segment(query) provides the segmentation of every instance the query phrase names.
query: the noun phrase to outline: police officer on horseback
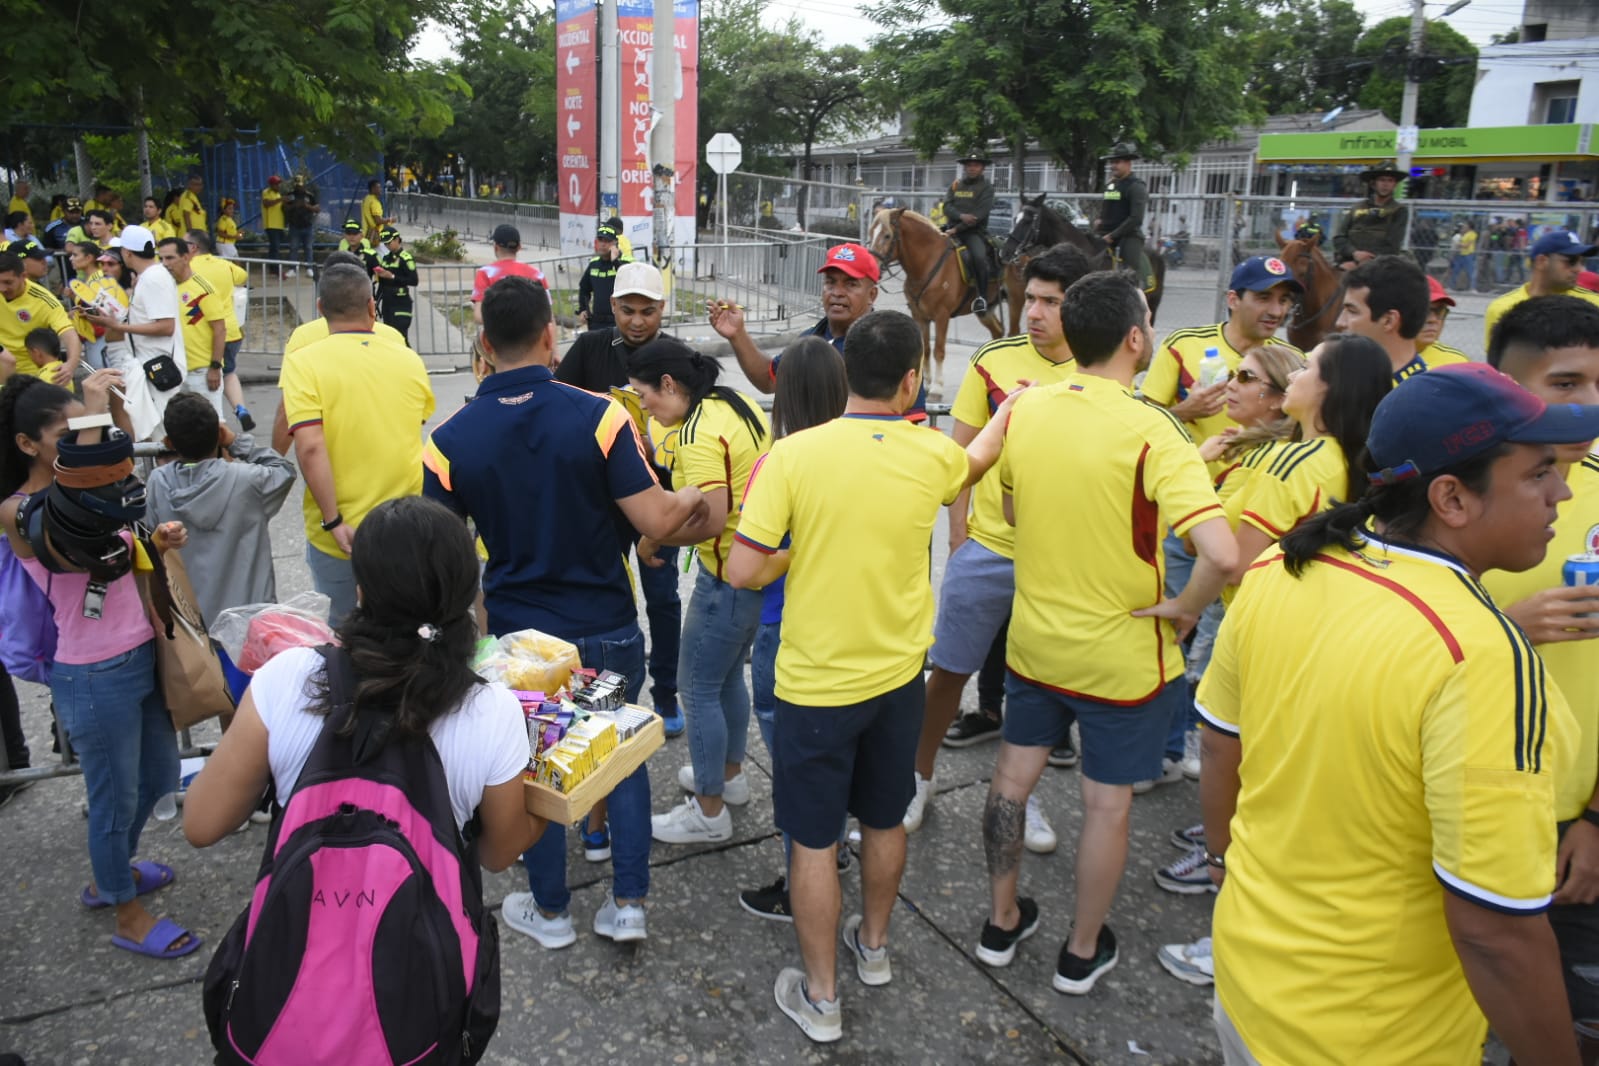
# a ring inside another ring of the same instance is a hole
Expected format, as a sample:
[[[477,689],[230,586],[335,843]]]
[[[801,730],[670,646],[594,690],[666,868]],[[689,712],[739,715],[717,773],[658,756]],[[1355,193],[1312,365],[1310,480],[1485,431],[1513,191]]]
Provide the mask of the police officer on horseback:
[[[1369,195],[1353,207],[1343,218],[1334,237],[1334,245],[1339,267],[1346,271],[1378,256],[1401,254],[1408,218],[1408,208],[1394,198],[1397,185],[1406,175],[1391,163],[1385,162],[1361,174],[1362,180],[1368,183]]]
[[[1146,291],[1152,288],[1151,271],[1144,251],[1146,237],[1142,229],[1148,202],[1148,191],[1143,181],[1132,173],[1133,162],[1140,156],[1137,149],[1130,141],[1115,144],[1108,155],[1111,179],[1105,188],[1104,204],[1095,229],[1106,245],[1117,253],[1123,267],[1137,272]]]
[[[987,232],[987,223],[994,204],[995,190],[983,172],[992,160],[975,154],[971,154],[957,160],[964,169],[963,176],[951,184],[944,205],[947,221],[943,231],[967,250],[967,260],[976,294],[971,306],[971,313],[980,316],[986,313],[991,254]]]

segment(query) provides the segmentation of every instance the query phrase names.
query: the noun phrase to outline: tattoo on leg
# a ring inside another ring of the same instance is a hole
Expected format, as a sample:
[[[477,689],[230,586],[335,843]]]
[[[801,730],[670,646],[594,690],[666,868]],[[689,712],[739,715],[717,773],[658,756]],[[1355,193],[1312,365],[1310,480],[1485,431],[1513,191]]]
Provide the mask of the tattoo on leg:
[[[1019,865],[1023,844],[1025,820],[1025,802],[1017,802],[997,793],[990,793],[986,803],[983,818],[983,836],[988,872],[991,877],[1008,876]]]

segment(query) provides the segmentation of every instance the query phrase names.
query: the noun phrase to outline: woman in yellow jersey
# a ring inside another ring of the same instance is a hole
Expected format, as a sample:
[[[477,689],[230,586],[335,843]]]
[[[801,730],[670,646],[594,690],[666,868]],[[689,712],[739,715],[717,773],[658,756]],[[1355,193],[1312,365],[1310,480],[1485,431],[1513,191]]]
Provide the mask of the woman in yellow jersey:
[[[724,804],[748,803],[749,788],[742,770],[751,706],[742,671],[759,623],[763,597],[759,591],[733,588],[724,572],[748,479],[771,443],[766,420],[758,408],[730,387],[716,385],[720,364],[663,334],[640,348],[629,358],[629,378],[647,412],[664,427],[680,427],[671,463],[674,488],[699,487],[708,506],[704,517],[685,526],[670,542],[698,547],[699,565],[694,590],[683,619],[678,672],[679,694],[687,724],[691,764],[679,773],[679,783],[694,794],[681,805],[653,819],[653,838],[670,844],[729,840],[732,819]],[[656,545],[646,539],[638,545],[639,558],[650,566]]]
[[[101,250],[92,243],[69,242],[66,248],[69,262],[75,276],[63,290],[63,304],[73,312],[73,323],[82,343],[82,364],[92,370],[105,369],[105,351],[104,330],[95,326],[77,312],[90,304],[96,291],[106,280],[97,258]],[[121,303],[126,307],[126,296]]]
[[[1357,464],[1376,405],[1393,389],[1391,364],[1383,349],[1370,339],[1351,334],[1335,334],[1308,354],[1306,367],[1293,376],[1284,395],[1284,412],[1296,422],[1296,443],[1284,445],[1241,487],[1236,505],[1239,566],[1229,583],[1236,586],[1261,553],[1301,522],[1341,501],[1359,497],[1366,489],[1366,474]]]
[[[172,229],[174,235],[186,232],[186,227],[180,198],[184,190],[180,188],[174,188],[169,190],[162,203],[162,217]]]
[[[1549,406],[1492,368],[1472,363],[1439,368],[1404,380],[1379,406],[1369,430],[1370,489],[1297,527],[1246,581],[1230,610],[1198,699],[1205,722],[1202,797],[1210,874],[1223,886],[1215,911],[1215,1024],[1226,1063],[1477,1063],[1490,1024],[1519,1063],[1578,1063],[1558,951],[1546,915],[1556,880],[1555,790],[1571,758],[1576,725],[1525,634],[1502,613],[1479,582],[1486,570],[1525,571],[1545,558],[1560,503],[1572,495],[1558,473],[1556,445],[1599,436],[1599,409],[1574,405]]]
[[[230,259],[238,259],[237,243],[240,231],[237,219],[238,204],[235,199],[223,197],[219,204],[219,216],[216,223],[215,238],[218,255]]]

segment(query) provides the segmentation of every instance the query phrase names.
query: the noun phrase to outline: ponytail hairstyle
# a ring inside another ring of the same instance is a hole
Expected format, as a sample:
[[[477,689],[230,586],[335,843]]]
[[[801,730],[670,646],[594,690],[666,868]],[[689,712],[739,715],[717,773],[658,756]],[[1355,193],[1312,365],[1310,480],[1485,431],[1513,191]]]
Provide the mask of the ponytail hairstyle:
[[[65,389],[28,374],[14,374],[0,389],[0,497],[10,497],[29,479],[33,459],[16,444],[16,437],[20,434],[40,442],[45,427],[56,421],[74,401],[72,394]]]
[[[730,387],[716,384],[721,368],[717,361],[703,355],[675,337],[660,334],[633,352],[628,361],[628,376],[657,389],[665,376],[670,376],[688,392],[690,399],[687,417],[691,417],[701,401],[709,396],[729,404],[748,429],[755,444],[759,446],[767,437],[766,428],[760,417],[745,397]]]
[[[781,369],[777,376],[772,413],[772,431],[775,439],[836,419],[843,414],[848,401],[848,384],[842,357],[831,343],[811,334],[791,343],[780,355]]]
[[[1318,373],[1326,385],[1320,419],[1343,451],[1348,468],[1348,497],[1358,501],[1365,493],[1368,485],[1365,453],[1365,444],[1376,407],[1393,389],[1393,368],[1386,351],[1376,342],[1364,336],[1345,333],[1326,337],[1318,364]]]
[[[411,735],[425,735],[432,722],[457,709],[475,687],[484,683],[471,669],[479,632],[473,610],[479,579],[478,563],[471,537],[461,519],[440,504],[422,497],[403,497],[383,502],[360,521],[350,558],[361,601],[337,631],[341,644],[350,656],[358,681],[354,696],[357,711],[374,706],[393,709],[397,729]],[[311,710],[322,715],[332,710],[325,671],[313,693]]]
[[[1428,476],[1413,477],[1385,485],[1371,485],[1358,500],[1337,506],[1307,520],[1280,539],[1285,568],[1297,578],[1318,553],[1335,544],[1353,552],[1363,543],[1362,531],[1370,518],[1381,522],[1384,539],[1413,543],[1417,542],[1433,512],[1428,495],[1431,484],[1441,476],[1454,476],[1473,494],[1487,493],[1493,464],[1508,453],[1512,445],[1502,443],[1459,463]]]

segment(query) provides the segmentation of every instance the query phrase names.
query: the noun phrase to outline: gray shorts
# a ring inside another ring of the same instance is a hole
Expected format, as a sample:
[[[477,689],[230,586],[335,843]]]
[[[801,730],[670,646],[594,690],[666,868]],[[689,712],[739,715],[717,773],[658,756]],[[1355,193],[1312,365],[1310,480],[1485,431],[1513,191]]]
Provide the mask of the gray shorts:
[[[939,597],[934,631],[935,642],[928,657],[935,667],[953,674],[972,675],[981,669],[996,636],[1010,615],[1014,596],[1014,561],[996,553],[974,540],[968,538],[948,559]]]

